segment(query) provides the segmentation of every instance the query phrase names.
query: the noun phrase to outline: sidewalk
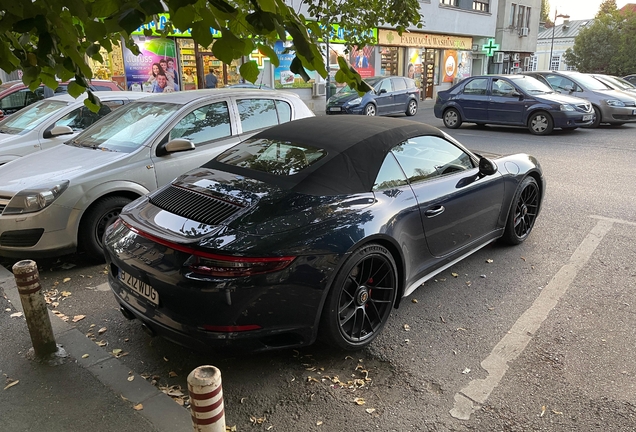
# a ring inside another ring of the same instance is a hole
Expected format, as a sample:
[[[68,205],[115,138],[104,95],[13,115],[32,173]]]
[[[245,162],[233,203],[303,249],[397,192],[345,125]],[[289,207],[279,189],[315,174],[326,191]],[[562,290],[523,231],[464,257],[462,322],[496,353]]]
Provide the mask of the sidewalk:
[[[189,412],[144,379],[123,366],[112,354],[99,347],[78,330],[49,312],[57,344],[62,346],[68,355],[63,364],[52,366],[27,359],[26,354],[32,345],[24,317],[10,317],[17,311],[23,311],[13,276],[9,271],[0,266],[0,325],[2,329],[2,338],[0,342],[0,372],[2,376],[0,395],[0,429],[15,432],[28,431],[39,432],[110,431],[165,432],[192,431],[192,424]],[[20,382],[9,387],[16,379]]]

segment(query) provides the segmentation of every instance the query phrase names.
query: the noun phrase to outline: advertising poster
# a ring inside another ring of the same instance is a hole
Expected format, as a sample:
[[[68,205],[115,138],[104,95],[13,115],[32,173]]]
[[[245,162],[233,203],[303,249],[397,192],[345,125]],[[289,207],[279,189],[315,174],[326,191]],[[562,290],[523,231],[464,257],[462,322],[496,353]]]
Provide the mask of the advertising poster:
[[[375,53],[374,46],[366,46],[359,50],[357,46],[354,46],[350,53],[349,64],[359,73],[362,78],[367,78],[375,76],[375,70],[374,66],[375,62]]]
[[[279,66],[274,69],[274,84],[275,88],[312,88],[312,82],[305,82],[300,75],[294,74],[290,69],[291,64],[295,56],[294,51],[285,52],[286,47],[291,45],[291,42],[287,42],[277,41],[274,46],[274,50],[278,57],[279,61]],[[317,73],[314,71],[307,71],[310,77],[315,79]]]
[[[140,54],[136,57],[127,47],[123,47],[124,59],[124,67],[128,89],[132,91],[140,91],[158,93],[180,91],[179,76],[177,69],[176,52],[176,45],[173,39],[155,37],[133,36],[133,39],[139,48]]]
[[[452,83],[457,73],[457,51],[453,50],[447,50],[444,52],[443,75],[443,82],[450,82]]]
[[[457,77],[459,81],[471,76],[472,57],[472,53],[468,51],[460,51],[458,54],[458,60]]]
[[[416,48],[407,48],[408,62],[405,75],[409,78],[414,79],[417,87],[421,87],[423,71],[423,67],[420,52],[420,50]]]

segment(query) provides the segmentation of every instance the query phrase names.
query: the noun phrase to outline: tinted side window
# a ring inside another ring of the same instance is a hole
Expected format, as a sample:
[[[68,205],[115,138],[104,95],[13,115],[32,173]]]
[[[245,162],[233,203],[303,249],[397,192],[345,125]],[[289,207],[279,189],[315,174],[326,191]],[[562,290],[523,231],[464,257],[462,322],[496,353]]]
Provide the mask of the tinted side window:
[[[388,92],[392,92],[393,91],[390,79],[385,79],[381,81],[376,89],[377,93],[378,92],[384,89],[385,90]]]
[[[10,94],[4,97],[0,102],[0,108],[6,110],[10,109],[14,111],[18,110],[22,108],[26,105],[26,98],[28,90],[21,90],[23,91],[18,91]]]
[[[391,152],[386,157],[379,171],[372,190],[377,191],[384,190],[406,185],[408,183],[404,173]]]
[[[275,101],[278,114],[278,119],[280,124],[291,121],[291,108],[288,102],[277,100]]]
[[[180,121],[175,126],[170,133],[170,139],[182,138],[191,140],[196,145],[204,143],[231,135],[230,119],[227,102],[217,102],[194,110],[188,114]]]
[[[102,86],[98,85],[96,86],[91,86],[93,87],[95,91],[110,91],[114,90],[112,88],[107,86]]]
[[[409,78],[405,78],[406,85],[408,89],[416,88],[416,85],[414,80]]]
[[[394,92],[395,91],[399,91],[407,89],[406,84],[403,78],[395,78],[391,80],[393,81]]]
[[[493,78],[493,81],[491,94],[494,96],[512,97],[512,93],[517,89],[508,82],[502,79]]]
[[[463,90],[463,94],[476,95],[486,95],[488,84],[488,78],[479,78],[477,79],[473,79],[466,83]]]
[[[431,136],[422,136],[412,138],[392,150],[410,182],[415,183],[422,181],[428,180],[473,168],[473,164],[468,154],[453,144],[439,137]]]
[[[254,130],[272,126],[278,124],[278,117],[274,101],[270,99],[245,99],[237,101],[237,103],[243,132],[253,131]]]

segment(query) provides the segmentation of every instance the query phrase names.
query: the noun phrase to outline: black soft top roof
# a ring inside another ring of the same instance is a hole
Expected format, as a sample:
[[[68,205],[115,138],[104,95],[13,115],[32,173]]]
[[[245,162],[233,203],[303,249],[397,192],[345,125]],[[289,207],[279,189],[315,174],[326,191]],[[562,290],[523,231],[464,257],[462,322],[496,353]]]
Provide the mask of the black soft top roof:
[[[337,195],[367,192],[371,191],[381,165],[390,149],[404,141],[415,136],[432,135],[443,137],[443,133],[438,129],[422,123],[393,118],[358,116],[321,116],[297,120],[269,128],[255,135],[252,139],[278,140],[326,150],[328,155],[294,175],[282,176],[221,163],[215,159],[207,163],[202,167],[230,172],[276,185],[284,189],[311,195]]]

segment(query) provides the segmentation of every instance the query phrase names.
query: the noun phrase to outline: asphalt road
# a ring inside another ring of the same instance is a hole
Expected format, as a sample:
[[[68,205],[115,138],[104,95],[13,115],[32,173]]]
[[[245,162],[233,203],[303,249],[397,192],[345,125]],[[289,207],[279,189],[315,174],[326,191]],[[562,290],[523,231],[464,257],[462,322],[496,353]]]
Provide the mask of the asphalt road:
[[[80,255],[39,261],[42,280],[60,314],[70,317],[85,315],[75,326],[111,351],[121,349],[123,364],[162,388],[186,389],[186,375],[198,365],[213,364],[222,370],[227,424],[239,430],[318,431],[632,431],[636,429],[636,365],[633,361],[636,343],[636,250],[636,204],[636,125],[583,130],[537,138],[524,129],[465,126],[448,132],[471,149],[503,154],[521,152],[536,155],[544,168],[548,189],[542,212],[529,239],[519,247],[488,246],[425,284],[394,311],[382,335],[366,350],[350,354],[319,344],[307,348],[252,355],[219,352],[211,356],[195,353],[143,333],[138,322],[124,320],[107,286],[104,266],[90,265]],[[441,120],[433,118],[432,109],[423,109],[413,118],[442,128]]]

